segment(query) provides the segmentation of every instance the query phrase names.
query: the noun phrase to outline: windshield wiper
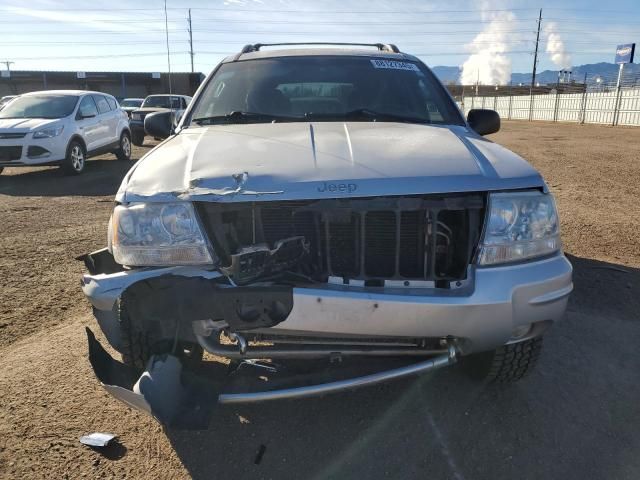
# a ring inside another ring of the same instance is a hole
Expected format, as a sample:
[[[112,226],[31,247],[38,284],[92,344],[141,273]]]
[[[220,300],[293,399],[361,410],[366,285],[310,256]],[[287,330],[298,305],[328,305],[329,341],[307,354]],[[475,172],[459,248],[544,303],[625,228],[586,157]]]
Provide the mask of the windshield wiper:
[[[227,114],[214,116],[194,118],[191,122],[201,125],[210,125],[218,123],[242,123],[265,122],[292,121],[299,120],[302,118],[286,116],[251,112],[241,111],[233,111]]]
[[[381,121],[386,121],[408,123],[417,123],[421,124],[430,123],[429,119],[393,114],[394,113],[379,112],[366,108],[362,108],[340,113],[320,113],[308,112],[304,115],[306,119],[333,120],[333,119],[342,120],[358,120]]]

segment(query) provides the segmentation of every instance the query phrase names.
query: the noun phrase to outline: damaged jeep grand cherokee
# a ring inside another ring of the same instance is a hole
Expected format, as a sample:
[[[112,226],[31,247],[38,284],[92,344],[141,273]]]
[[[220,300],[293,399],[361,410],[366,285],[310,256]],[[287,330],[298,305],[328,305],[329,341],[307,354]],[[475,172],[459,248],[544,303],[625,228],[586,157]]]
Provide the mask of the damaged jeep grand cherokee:
[[[543,332],[563,315],[572,286],[572,267],[561,251],[558,216],[553,198],[539,173],[520,157],[481,136],[499,130],[500,119],[494,110],[471,110],[466,120],[442,85],[421,61],[391,45],[266,49],[258,43],[223,61],[207,78],[177,125],[164,115],[147,117],[145,129],[164,141],[141,159],[123,179],[109,225],[108,248],[83,256],[88,271],[81,282],[107,341],[122,354],[123,364],[111,358],[89,330],[90,357],[98,378],[113,395],[165,422],[201,410],[208,402],[237,403],[323,394],[444,367],[460,359],[477,375],[499,383],[518,380],[531,370],[540,352]],[[349,378],[276,388],[223,391],[203,387],[196,367],[204,352],[229,359],[246,370],[277,371],[279,361],[310,359],[320,362],[350,357],[384,358],[386,363],[403,356],[405,364]]]

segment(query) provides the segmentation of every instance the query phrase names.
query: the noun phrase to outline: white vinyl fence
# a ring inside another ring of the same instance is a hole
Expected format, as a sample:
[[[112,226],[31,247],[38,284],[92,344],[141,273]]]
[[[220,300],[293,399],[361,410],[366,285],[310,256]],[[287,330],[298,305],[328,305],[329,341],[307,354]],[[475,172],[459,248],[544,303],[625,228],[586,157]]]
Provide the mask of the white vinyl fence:
[[[486,108],[496,110],[502,118],[602,124],[640,126],[640,88],[630,88],[617,91],[588,91],[580,93],[548,93],[528,95],[480,96],[463,96],[459,105],[466,115],[472,108]]]

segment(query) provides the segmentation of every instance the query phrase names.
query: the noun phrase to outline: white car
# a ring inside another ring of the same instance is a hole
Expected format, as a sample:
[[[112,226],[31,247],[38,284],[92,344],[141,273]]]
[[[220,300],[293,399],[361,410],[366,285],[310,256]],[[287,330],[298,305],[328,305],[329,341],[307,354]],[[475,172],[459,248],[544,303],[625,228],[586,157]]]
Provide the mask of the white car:
[[[6,167],[53,165],[60,165],[66,174],[78,174],[83,172],[87,158],[109,152],[114,152],[120,160],[129,160],[131,153],[131,137],[127,115],[119,106],[115,98],[111,95],[90,91],[60,90],[34,92],[21,95],[6,106],[0,113],[0,172]]]

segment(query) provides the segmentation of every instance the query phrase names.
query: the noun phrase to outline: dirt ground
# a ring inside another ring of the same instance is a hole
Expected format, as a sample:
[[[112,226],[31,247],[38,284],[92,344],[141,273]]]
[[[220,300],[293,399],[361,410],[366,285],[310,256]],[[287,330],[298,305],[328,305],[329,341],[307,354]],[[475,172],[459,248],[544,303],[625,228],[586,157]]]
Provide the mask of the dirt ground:
[[[509,479],[513,478],[640,479],[640,299],[640,129],[504,121],[503,130],[491,138],[522,155],[540,169],[559,202],[565,248],[575,268],[576,289],[571,298],[566,320],[555,326],[547,336],[539,369],[526,381],[503,390],[471,382],[455,368],[412,379],[318,399],[216,409],[209,430],[201,432],[166,431],[149,418],[125,407],[102,390],[88,365],[83,327],[97,328],[78,284],[83,267],[73,257],[106,245],[106,227],[115,191],[130,165],[106,156],[89,162],[85,174],[76,178],[63,177],[56,168],[6,169],[0,177],[0,291],[0,478],[136,478],[396,478]],[[95,431],[115,432],[121,441],[101,454],[78,443],[78,436]],[[134,152],[137,159],[148,149],[138,147]]]

